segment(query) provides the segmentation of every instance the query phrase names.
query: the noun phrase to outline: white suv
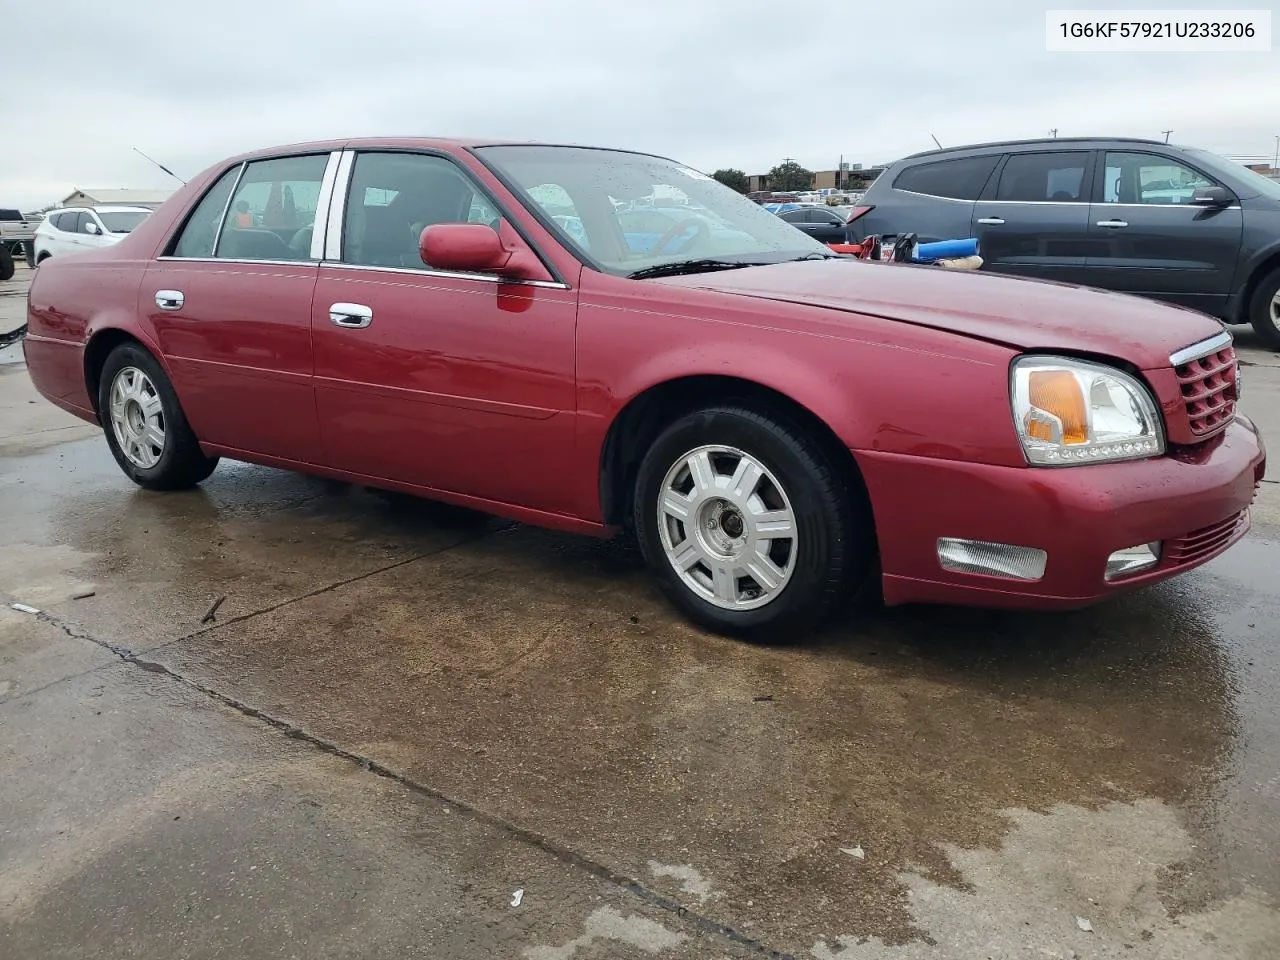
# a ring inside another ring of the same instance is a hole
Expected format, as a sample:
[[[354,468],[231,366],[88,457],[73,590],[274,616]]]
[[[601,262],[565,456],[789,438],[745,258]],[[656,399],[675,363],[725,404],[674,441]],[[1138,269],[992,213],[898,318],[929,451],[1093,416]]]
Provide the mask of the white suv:
[[[109,246],[118,242],[151,214],[151,209],[143,207],[102,205],[93,207],[75,207],[61,208],[48,212],[34,235],[34,261],[36,265],[49,257],[71,254]]]

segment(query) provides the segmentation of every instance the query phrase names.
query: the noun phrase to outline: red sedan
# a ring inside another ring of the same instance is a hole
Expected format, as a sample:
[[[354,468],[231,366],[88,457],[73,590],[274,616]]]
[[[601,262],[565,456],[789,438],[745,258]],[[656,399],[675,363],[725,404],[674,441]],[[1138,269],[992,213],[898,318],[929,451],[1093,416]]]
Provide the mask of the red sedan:
[[[1256,428],[1235,410],[1239,376],[1230,336],[1219,322],[1195,312],[1094,289],[843,258],[709,177],[665,158],[623,151],[537,144],[384,139],[303,144],[231,158],[204,171],[117,246],[43,264],[31,286],[26,354],[32,381],[50,401],[102,427],[122,471],[144,488],[175,489],[201,483],[223,456],[419,494],[545,526],[602,536],[630,527],[663,590],[686,615],[710,628],[760,639],[797,637],[870,577],[878,577],[888,604],[927,601],[1038,608],[1079,606],[1186,570],[1216,556],[1244,535],[1266,457]],[[659,203],[684,214],[656,226],[627,212]]]

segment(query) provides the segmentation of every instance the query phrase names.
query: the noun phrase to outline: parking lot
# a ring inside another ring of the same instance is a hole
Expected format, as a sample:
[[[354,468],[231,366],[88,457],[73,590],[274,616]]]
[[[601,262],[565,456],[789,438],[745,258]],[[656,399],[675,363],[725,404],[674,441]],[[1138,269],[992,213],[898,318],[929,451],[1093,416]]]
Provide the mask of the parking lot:
[[[664,604],[631,547],[543,531],[403,497],[227,461],[197,491],[149,494],[123,477],[96,428],[62,413],[35,394],[16,347],[0,360],[0,957],[524,957],[540,960],[644,957],[983,958],[990,957],[1267,958],[1280,937],[1280,482],[1262,483],[1249,538],[1203,569],[1082,612],[1038,615],[941,608],[871,609],[794,648],[755,647],[695,630]],[[1280,355],[1259,348],[1249,328],[1235,328],[1244,375],[1243,408],[1280,449]],[[29,270],[0,286],[0,331],[20,323]]]

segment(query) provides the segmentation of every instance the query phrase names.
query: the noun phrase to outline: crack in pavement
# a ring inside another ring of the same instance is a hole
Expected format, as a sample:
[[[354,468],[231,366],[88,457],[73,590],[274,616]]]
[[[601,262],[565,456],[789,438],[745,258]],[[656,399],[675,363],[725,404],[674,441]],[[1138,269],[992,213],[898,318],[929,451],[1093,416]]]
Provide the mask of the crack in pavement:
[[[150,657],[157,651],[233,623],[238,623],[297,602],[452,549],[519,525],[512,524],[340,581],[261,609],[211,626],[160,645],[144,655],[93,635],[76,624],[41,609],[34,617],[55,627],[70,637],[97,645],[130,666],[171,679],[249,718],[256,720],[294,740],[306,743],[327,754],[354,763],[367,772],[400,785],[411,792],[450,805],[478,822],[539,850],[567,865],[627,892],[643,902],[668,913],[701,932],[714,935],[773,960],[798,960],[793,954],[773,948],[736,929],[690,909],[647,885],[555,840],[413,778],[400,771],[226,693]],[[69,679],[63,678],[36,690],[22,692],[21,697]]]

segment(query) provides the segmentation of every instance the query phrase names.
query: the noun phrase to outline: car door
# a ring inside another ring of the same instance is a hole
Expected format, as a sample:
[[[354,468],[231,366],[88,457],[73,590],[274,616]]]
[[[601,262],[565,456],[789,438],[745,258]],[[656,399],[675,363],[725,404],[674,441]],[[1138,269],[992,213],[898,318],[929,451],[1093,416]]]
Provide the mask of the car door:
[[[1038,150],[1008,154],[973,209],[972,235],[979,240],[984,271],[1076,283],[1086,283],[1086,257],[1089,238],[1088,226],[1094,150]]]
[[[110,244],[105,226],[95,211],[89,210],[82,214],[83,219],[78,221],[80,232],[79,236],[82,244],[86,249],[100,249]]]
[[[814,239],[824,243],[845,243],[847,236],[846,223],[824,206],[810,208],[806,211],[808,224],[813,228],[809,233]]]
[[[419,238],[424,227],[440,223],[482,221],[501,231],[515,231],[496,201],[459,164],[444,154],[369,150],[346,154],[335,192],[325,261],[320,268],[312,315],[317,399],[327,465],[349,473],[555,512],[572,508],[572,490],[527,465],[568,460],[574,444],[576,292],[547,272],[545,281],[508,281],[495,275],[445,272],[429,268],[419,257]]]
[[[327,194],[337,163],[337,153],[322,152],[257,160],[232,167],[208,190],[162,256],[150,265],[139,293],[139,308],[152,322],[187,417],[202,441],[290,464],[316,464],[322,459],[313,383],[311,304],[318,271],[319,247],[312,251],[312,226],[318,209],[327,209]],[[253,220],[254,226],[239,226],[233,215],[239,211]]]
[[[915,233],[920,242],[965,238],[970,235],[974,204],[992,177],[1001,154],[997,152],[910,163],[878,178],[867,193],[856,200],[849,232],[855,242],[872,235],[883,236]]]
[[[92,237],[89,232],[88,225],[93,222],[92,215],[86,210],[77,210],[70,225],[70,229],[65,239],[65,253],[73,253],[84,252],[93,248]]]
[[[1086,269],[1089,283],[1103,288],[1159,298],[1214,314],[1224,312],[1231,292],[1243,236],[1243,210],[1224,185],[1186,162],[1160,153],[1128,149],[1106,152],[1097,172],[1089,220],[1091,242]],[[1190,202],[1196,190],[1216,186],[1228,191],[1230,202],[1215,206],[1199,206]]]

